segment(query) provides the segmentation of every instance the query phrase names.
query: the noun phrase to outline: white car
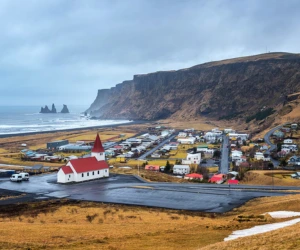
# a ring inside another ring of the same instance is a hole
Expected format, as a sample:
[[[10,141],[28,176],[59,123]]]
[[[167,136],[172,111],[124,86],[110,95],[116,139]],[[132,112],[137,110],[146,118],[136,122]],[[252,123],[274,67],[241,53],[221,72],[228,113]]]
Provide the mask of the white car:
[[[29,174],[25,172],[22,172],[18,174],[22,176],[22,180],[29,181]]]
[[[18,174],[13,174],[10,178],[11,181],[14,182],[21,182],[22,180],[22,175]]]

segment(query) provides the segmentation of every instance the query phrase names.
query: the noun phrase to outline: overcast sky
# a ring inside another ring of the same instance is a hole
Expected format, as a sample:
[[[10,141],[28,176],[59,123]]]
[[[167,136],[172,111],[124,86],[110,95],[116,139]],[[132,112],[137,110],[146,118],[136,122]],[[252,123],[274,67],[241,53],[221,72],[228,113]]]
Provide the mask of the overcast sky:
[[[300,38],[299,30],[300,20],[300,1],[296,0],[279,1],[259,0],[164,0],[79,0],[0,0],[0,101],[0,105],[50,105],[53,101],[57,104],[70,104],[86,105],[91,104],[96,96],[98,89],[111,87],[125,80],[131,79],[134,74],[147,73],[155,71],[179,69],[209,61],[256,54],[271,51],[299,52]]]

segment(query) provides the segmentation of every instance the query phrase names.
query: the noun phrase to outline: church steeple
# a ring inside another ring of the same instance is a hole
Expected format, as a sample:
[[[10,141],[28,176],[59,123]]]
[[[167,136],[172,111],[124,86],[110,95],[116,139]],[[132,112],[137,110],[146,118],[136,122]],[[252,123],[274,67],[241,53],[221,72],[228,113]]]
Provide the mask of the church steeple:
[[[105,160],[105,152],[101,142],[99,134],[97,132],[97,134],[94,144],[91,155],[93,157],[94,155],[98,161]]]

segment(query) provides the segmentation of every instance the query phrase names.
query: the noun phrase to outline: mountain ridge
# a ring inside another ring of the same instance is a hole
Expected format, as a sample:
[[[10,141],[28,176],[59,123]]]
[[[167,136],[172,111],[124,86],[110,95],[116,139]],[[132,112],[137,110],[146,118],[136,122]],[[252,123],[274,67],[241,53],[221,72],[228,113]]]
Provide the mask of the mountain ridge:
[[[287,95],[300,91],[300,54],[277,52],[204,63],[183,69],[168,71],[159,71],[151,73],[134,75],[132,80],[127,80],[109,89],[99,90],[95,100],[87,111],[92,115],[100,118],[152,120],[170,118],[186,120],[202,117],[221,119],[225,117],[240,117],[245,118],[256,113],[263,107],[278,109],[285,104]]]

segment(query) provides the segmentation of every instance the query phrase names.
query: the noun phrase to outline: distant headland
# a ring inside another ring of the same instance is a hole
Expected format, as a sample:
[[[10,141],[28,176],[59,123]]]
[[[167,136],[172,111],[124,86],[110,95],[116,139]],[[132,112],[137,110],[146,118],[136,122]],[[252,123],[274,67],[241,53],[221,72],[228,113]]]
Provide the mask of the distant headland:
[[[52,104],[52,106],[51,110],[49,109],[47,105],[45,105],[44,109],[42,106],[40,112],[41,113],[46,114],[57,113],[57,111],[54,104]],[[69,113],[69,111],[67,105],[65,105],[64,103],[63,108],[60,113]]]

